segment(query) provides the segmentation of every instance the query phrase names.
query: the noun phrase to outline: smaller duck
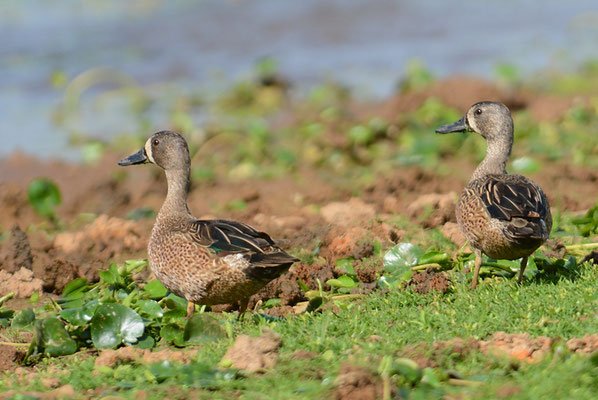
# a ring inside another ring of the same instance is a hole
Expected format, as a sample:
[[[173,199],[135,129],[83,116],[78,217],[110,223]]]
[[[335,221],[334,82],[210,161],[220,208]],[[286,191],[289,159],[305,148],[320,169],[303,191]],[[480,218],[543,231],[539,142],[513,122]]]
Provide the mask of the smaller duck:
[[[456,210],[458,224],[474,250],[476,261],[471,289],[476,288],[482,260],[482,252],[491,258],[513,260],[521,258],[518,283],[521,283],[529,256],[548,239],[552,225],[552,220],[549,202],[541,188],[533,181],[523,176],[507,173],[506,165],[512,150],[514,131],[513,121],[509,109],[502,103],[485,101],[474,104],[461,119],[454,123],[437,128],[436,133],[444,134],[454,132],[474,131],[487,140],[486,156],[476,169],[460,197]]]
[[[227,220],[199,220],[192,216],[187,205],[187,198],[190,181],[190,157],[187,142],[180,134],[170,131],[160,131],[150,137],[143,148],[117,163],[122,166],[147,163],[154,163],[165,170],[168,187],[167,196],[157,216],[148,245],[148,256],[150,267],[157,278],[167,289],[188,301],[187,318],[193,315],[195,304],[206,305],[226,304],[240,302],[239,317],[246,310],[249,298],[269,282],[287,271],[292,264],[298,260],[279,248],[267,233],[261,232],[246,224]]]

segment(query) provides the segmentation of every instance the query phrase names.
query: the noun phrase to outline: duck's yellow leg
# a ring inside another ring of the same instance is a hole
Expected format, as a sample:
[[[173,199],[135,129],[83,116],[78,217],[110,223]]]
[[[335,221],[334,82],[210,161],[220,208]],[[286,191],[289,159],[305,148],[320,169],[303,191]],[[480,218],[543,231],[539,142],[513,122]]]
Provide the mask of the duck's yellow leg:
[[[523,257],[521,261],[520,268],[520,270],[518,278],[518,284],[521,284],[524,272],[527,265],[528,257]]]
[[[481,267],[482,261],[482,254],[481,250],[475,249],[474,248],[475,258],[475,265],[473,279],[470,288],[474,290],[477,286],[479,275],[479,271]]]
[[[190,319],[193,315],[195,310],[195,303],[189,301],[187,307],[187,312],[186,319]]]

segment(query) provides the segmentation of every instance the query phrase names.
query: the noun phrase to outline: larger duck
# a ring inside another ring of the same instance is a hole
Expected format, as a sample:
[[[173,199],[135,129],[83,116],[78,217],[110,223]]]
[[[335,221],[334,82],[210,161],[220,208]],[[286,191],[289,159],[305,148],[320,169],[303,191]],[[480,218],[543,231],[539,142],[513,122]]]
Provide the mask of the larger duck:
[[[187,197],[190,180],[190,157],[187,143],[180,134],[170,131],[161,131],[152,135],[138,152],[120,161],[118,165],[125,166],[152,162],[165,170],[168,186],[167,196],[157,216],[148,245],[148,256],[150,267],[157,278],[167,289],[188,301],[187,318],[194,314],[194,304],[209,305],[241,302],[240,315],[246,309],[249,298],[269,282],[284,273],[297,260],[278,247],[269,235],[243,223],[225,220],[202,220],[194,218],[187,207]]]
[[[484,159],[475,170],[470,181],[461,194],[456,210],[458,224],[475,252],[475,267],[471,288],[476,288],[482,260],[482,253],[494,259],[502,259],[513,260],[521,258],[518,282],[521,283],[529,256],[548,239],[552,225],[552,220],[549,203],[542,189],[533,181],[523,176],[507,173],[506,166],[512,149],[514,132],[513,121],[509,109],[502,103],[485,101],[474,104],[461,119],[454,123],[437,128],[436,132],[441,134],[470,131],[477,133],[487,140],[487,151]]]

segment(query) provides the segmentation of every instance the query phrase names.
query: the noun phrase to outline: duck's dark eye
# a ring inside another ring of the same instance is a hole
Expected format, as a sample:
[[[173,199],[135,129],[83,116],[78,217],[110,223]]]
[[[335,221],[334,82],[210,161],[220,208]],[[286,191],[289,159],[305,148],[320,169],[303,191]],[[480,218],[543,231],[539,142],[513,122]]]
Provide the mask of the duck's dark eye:
[[[482,113],[482,109],[479,108],[475,110],[475,114],[477,115],[481,115]]]
[[[153,143],[154,146],[156,146],[161,142],[157,139],[154,139],[152,143]]]

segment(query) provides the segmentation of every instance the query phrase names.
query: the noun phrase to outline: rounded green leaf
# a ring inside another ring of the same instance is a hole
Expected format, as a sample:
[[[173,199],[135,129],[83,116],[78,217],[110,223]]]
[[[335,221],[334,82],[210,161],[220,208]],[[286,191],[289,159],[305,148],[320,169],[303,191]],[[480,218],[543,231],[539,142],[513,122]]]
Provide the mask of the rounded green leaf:
[[[17,313],[12,320],[11,326],[16,329],[28,329],[32,327],[32,324],[35,320],[35,313],[31,308],[27,308]]]
[[[177,324],[173,323],[169,323],[164,325],[163,325],[160,331],[160,335],[162,339],[168,342],[174,343],[175,341],[180,342],[184,342],[184,329]]]
[[[350,277],[346,275],[342,275],[336,279],[330,279],[325,283],[328,285],[332,287],[341,288],[346,288],[351,289],[356,287],[360,284],[359,283],[355,281]]]
[[[427,253],[420,257],[418,261],[418,265],[425,264],[430,264],[434,263],[438,264],[442,264],[446,263],[450,261],[450,256],[444,252],[433,251]]]
[[[28,187],[28,198],[30,203],[39,214],[46,217],[50,217],[54,215],[54,208],[61,203],[61,197],[60,192],[55,183],[48,179],[44,178],[39,178],[31,181]]]
[[[418,265],[420,257],[424,255],[423,250],[411,243],[399,243],[393,247],[385,254],[383,262],[386,271],[391,274],[399,273],[400,274],[412,267]]]
[[[70,308],[65,308],[60,312],[60,316],[69,323],[75,326],[82,326],[88,324],[92,319],[99,304],[98,300],[93,300],[80,307]]]
[[[422,376],[422,371],[416,362],[410,359],[406,358],[400,358],[395,361],[392,367],[391,372],[393,374],[399,374],[403,376],[412,384],[414,384],[421,380]]]
[[[74,294],[82,292],[85,289],[88,282],[87,279],[83,278],[77,278],[67,283],[67,284],[64,288],[62,293],[62,297],[65,298],[72,297]]]
[[[50,356],[60,356],[74,354],[78,348],[76,341],[72,339],[67,331],[66,332],[65,325],[59,319],[51,317],[42,320],[40,325],[41,331],[41,342],[40,344],[44,353]]]
[[[149,282],[144,286],[143,291],[149,295],[151,299],[160,299],[167,295],[168,290],[164,287],[162,283],[157,280],[153,280]]]
[[[122,343],[128,344],[134,343],[143,335],[144,329],[144,325],[140,316],[133,310],[123,305],[114,303],[103,304],[98,307],[91,322],[91,332],[92,340],[96,348],[113,348]]]
[[[161,318],[163,315],[163,311],[160,305],[154,300],[139,300],[136,304],[138,308],[139,313],[144,316],[148,317],[151,319]]]
[[[184,341],[189,344],[213,341],[226,337],[226,333],[218,321],[211,316],[203,313],[201,314],[195,314],[187,323],[184,330]]]

